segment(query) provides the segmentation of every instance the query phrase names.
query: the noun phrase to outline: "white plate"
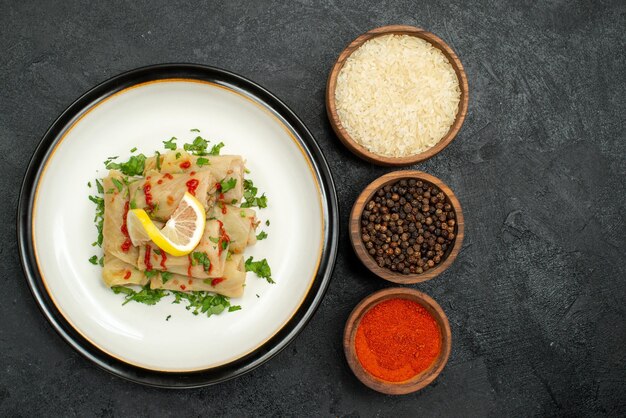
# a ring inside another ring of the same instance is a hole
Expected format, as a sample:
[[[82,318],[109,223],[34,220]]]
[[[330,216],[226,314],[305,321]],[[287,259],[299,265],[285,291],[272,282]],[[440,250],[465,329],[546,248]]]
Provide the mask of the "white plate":
[[[73,329],[93,346],[119,362],[158,372],[185,372],[212,369],[253,354],[281,331],[300,309],[312,308],[303,305],[315,282],[329,275],[335,251],[329,247],[330,225],[333,209],[328,198],[329,186],[320,174],[320,158],[311,158],[310,146],[276,108],[247,93],[240,85],[228,86],[225,82],[171,78],[140,82],[109,95],[84,109],[57,139],[48,158],[39,165],[39,181],[34,184],[32,208],[32,245],[40,279],[55,308]],[[95,240],[94,205],[87,198],[91,192],[86,183],[104,175],[103,162],[109,155],[127,159],[133,146],[148,156],[163,148],[163,141],[175,136],[179,145],[196,137],[191,128],[198,128],[205,139],[226,144],[221,153],[243,155],[256,187],[268,196],[268,208],[258,210],[262,230],[268,231],[268,238],[247,249],[245,256],[268,259],[276,284],[270,284],[249,272],[243,297],[230,299],[232,304],[241,305],[242,310],[210,317],[193,315],[181,305],[172,304],[171,295],[153,307],[132,302],[122,307],[123,296],[113,294],[101,281],[101,268],[87,262],[93,254],[101,256],[101,249],[90,245]],[[325,285],[316,287],[315,292],[323,293]]]

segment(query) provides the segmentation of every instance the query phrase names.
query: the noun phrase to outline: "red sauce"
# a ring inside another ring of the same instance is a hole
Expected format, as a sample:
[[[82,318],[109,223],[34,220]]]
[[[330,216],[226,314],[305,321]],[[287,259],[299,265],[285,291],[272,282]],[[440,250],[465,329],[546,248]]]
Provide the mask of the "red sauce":
[[[193,282],[190,278],[188,281],[189,286],[190,284],[191,286]]]
[[[130,249],[132,245],[132,241],[131,243],[130,239],[126,239],[121,246],[121,250],[124,252],[128,252]]]
[[[157,182],[157,184],[161,185],[163,182],[162,178],[161,180],[160,178]]]
[[[191,255],[188,255],[188,261],[189,263],[187,271],[187,275],[190,277],[192,276],[191,272],[192,266],[192,262]]]
[[[192,176],[193,176],[197,173],[195,171],[191,171],[190,174]]]
[[[169,180],[173,179],[173,178],[172,174],[168,173],[165,173],[163,176],[163,178],[167,179],[171,179]]]
[[[223,251],[223,242],[229,243],[230,242],[230,238],[223,227],[223,223],[222,222],[218,220],[220,227],[220,237],[218,243],[218,255],[221,255]]]
[[[184,285],[180,285],[181,290],[185,290],[186,288],[187,287],[183,284]]]
[[[227,214],[227,208],[225,204],[223,204],[221,210],[222,214],[225,214],[223,215]]]
[[[189,193],[195,196],[195,193],[197,188],[199,184],[199,181],[196,179],[192,179],[187,182],[186,183],[187,188]]]
[[[224,193],[220,193],[219,196],[218,195],[219,200],[224,200]]]
[[[131,276],[131,271],[126,271],[126,273],[124,277],[125,280],[128,280]]]
[[[121,228],[120,229],[125,238],[124,242],[121,246],[121,250],[124,252],[128,252],[132,245],[132,243],[130,239],[127,227],[127,217],[129,209],[129,203],[128,201],[125,203],[122,224]]]
[[[182,169],[188,169],[191,165],[190,161],[185,161],[183,162],[179,165]]]
[[[153,268],[150,258],[151,252],[151,248],[150,246],[146,246],[146,251],[144,259],[144,262],[146,266],[146,270],[150,272]]]
[[[224,281],[226,279],[222,278],[216,278],[211,281],[211,286],[215,287],[218,284]]]
[[[165,270],[166,270],[166,266],[165,264],[167,260],[167,257],[165,251],[161,250],[161,257],[162,257],[160,262],[160,266]]]
[[[151,192],[151,186],[147,181],[143,187],[143,191],[145,196],[146,205],[151,208],[153,205],[153,198]]]

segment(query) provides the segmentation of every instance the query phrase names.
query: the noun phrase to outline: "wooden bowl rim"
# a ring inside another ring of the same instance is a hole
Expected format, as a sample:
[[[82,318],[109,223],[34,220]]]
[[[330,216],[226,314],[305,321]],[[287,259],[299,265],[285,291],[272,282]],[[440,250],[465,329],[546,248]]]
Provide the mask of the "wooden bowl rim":
[[[406,25],[391,25],[375,28],[361,35],[351,42],[341,53],[330,71],[326,91],[326,106],[328,118],[333,129],[343,144],[356,155],[372,163],[385,166],[402,166],[411,165],[429,159],[440,152],[449,145],[459,132],[467,114],[469,93],[467,77],[463,66],[459,58],[449,45],[436,35],[420,28]],[[351,137],[343,126],[337,113],[335,102],[335,93],[337,78],[347,58],[365,42],[375,37],[390,34],[401,34],[415,36],[425,40],[438,49],[442,51],[452,66],[459,80],[461,95],[456,117],[447,134],[434,146],[421,153],[404,157],[389,157],[376,154],[370,151]]]
[[[434,176],[418,170],[399,170],[391,172],[379,177],[366,186],[356,200],[351,211],[349,222],[349,232],[351,244],[357,256],[366,267],[380,278],[399,284],[414,284],[433,279],[450,267],[462,247],[464,236],[464,219],[461,205],[451,188],[438,178]],[[379,266],[366,250],[361,238],[361,232],[360,219],[365,206],[376,191],[388,184],[399,180],[412,178],[418,179],[431,183],[439,188],[448,198],[453,208],[455,215],[457,232],[453,246],[442,263],[424,273],[404,275]]]
[[[438,303],[425,293],[409,288],[396,287],[381,290],[373,293],[361,300],[352,311],[345,325],[343,338],[344,352],[349,366],[357,378],[364,384],[372,389],[385,394],[398,395],[412,393],[425,387],[435,380],[447,363],[451,350],[452,339],[450,326],[446,314]],[[426,309],[435,319],[440,329],[442,341],[440,354],[430,367],[407,381],[395,383],[382,380],[372,375],[363,368],[356,354],[355,342],[356,332],[362,318],[368,311],[379,303],[392,298],[408,299],[418,303]]]

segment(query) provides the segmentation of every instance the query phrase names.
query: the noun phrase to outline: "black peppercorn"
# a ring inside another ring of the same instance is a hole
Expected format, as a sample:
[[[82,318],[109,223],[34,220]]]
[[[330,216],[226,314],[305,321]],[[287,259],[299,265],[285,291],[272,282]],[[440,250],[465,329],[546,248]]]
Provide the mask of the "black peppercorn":
[[[456,229],[455,214],[451,205],[444,193],[430,183],[414,179],[405,179],[385,186],[376,192],[366,205],[361,217],[361,239],[367,251],[379,266],[404,274],[420,274],[441,263],[446,258],[446,252],[454,242]]]

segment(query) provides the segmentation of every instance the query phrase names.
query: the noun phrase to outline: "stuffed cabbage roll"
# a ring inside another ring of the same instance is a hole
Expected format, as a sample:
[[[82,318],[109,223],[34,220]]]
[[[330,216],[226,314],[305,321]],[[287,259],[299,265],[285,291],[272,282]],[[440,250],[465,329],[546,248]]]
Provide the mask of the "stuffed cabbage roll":
[[[202,203],[206,210],[208,206],[207,198],[209,189],[214,186],[215,182],[210,172],[206,171],[177,174],[163,173],[152,170],[147,172],[145,178],[133,182],[129,185],[130,197],[133,207],[146,209],[152,218],[165,221],[169,218],[178,206],[187,190]]]
[[[123,285],[145,285],[148,281],[148,279],[143,272],[139,270],[131,264],[126,263],[118,258],[108,253],[105,253],[104,258],[104,263],[102,273],[103,280],[108,287]]]
[[[170,151],[160,156],[161,162],[161,173],[185,173],[193,171],[198,172],[208,170],[214,178],[216,183],[225,182],[234,179],[235,183],[233,188],[222,194],[218,194],[219,200],[230,203],[234,200],[238,202],[242,199],[244,189],[243,185],[245,165],[242,157],[238,155],[198,156],[192,155],[183,150],[179,149],[180,150]],[[144,173],[146,176],[149,171],[156,169],[156,156],[146,159]]]
[[[173,256],[166,253],[151,242],[140,247],[137,261],[139,270],[164,270],[173,273],[199,279],[222,277],[229,246],[229,238],[220,220],[207,220],[204,233],[199,245],[187,256]]]
[[[124,184],[122,175],[119,171],[111,170],[106,178],[103,179],[104,197],[104,205],[105,207],[103,225],[103,248],[104,252],[118,258],[124,262],[136,266],[137,264],[138,248],[133,246],[128,235],[126,223],[126,216],[129,210],[128,189]]]
[[[256,241],[256,228],[258,224],[255,211],[250,208],[241,208],[226,204],[222,204],[214,207],[211,216],[223,222],[225,228],[230,239],[230,244],[229,248],[232,253],[242,253],[247,246],[255,245]]]
[[[160,274],[151,279],[150,285],[152,289],[163,289],[183,291],[208,291],[231,297],[240,297],[243,293],[246,274],[242,254],[233,254],[230,259],[226,263],[222,277],[205,279],[194,279],[178,274],[172,274],[164,284]]]

